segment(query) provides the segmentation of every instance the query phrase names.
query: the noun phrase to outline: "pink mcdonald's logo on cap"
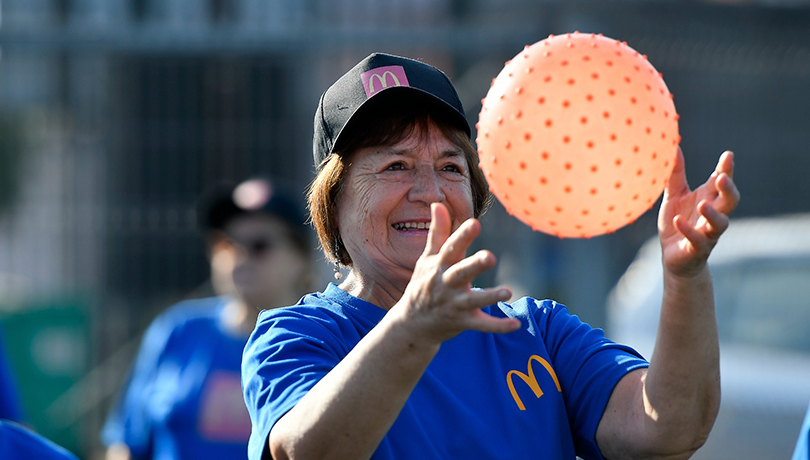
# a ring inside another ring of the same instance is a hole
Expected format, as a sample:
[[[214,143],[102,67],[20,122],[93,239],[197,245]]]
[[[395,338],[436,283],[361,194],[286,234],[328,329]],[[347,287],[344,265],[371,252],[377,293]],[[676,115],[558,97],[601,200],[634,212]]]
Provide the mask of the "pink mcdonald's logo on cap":
[[[385,88],[396,86],[410,86],[403,67],[401,66],[384,66],[367,71],[361,74],[361,77],[367,97],[370,97]]]

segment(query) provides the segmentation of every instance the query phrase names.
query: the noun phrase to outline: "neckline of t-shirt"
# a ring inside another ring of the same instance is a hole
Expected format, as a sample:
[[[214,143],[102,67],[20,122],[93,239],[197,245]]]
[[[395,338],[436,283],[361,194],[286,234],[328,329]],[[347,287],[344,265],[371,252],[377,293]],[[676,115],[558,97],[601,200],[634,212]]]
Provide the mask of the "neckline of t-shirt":
[[[377,323],[384,317],[387,312],[382,308],[369,302],[354,296],[343,290],[335,284],[330,282],[324,291],[323,295],[336,302],[342,305],[358,312]]]

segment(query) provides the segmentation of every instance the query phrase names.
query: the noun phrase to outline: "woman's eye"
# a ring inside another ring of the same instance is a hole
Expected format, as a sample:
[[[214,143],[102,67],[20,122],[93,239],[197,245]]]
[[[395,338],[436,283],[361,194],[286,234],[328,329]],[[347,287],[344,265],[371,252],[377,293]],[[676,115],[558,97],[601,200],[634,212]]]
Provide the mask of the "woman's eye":
[[[444,171],[460,173],[462,169],[458,166],[454,164],[448,164],[442,168]]]
[[[405,169],[405,167],[403,163],[399,162],[389,165],[386,169],[388,170],[392,170],[396,171]]]

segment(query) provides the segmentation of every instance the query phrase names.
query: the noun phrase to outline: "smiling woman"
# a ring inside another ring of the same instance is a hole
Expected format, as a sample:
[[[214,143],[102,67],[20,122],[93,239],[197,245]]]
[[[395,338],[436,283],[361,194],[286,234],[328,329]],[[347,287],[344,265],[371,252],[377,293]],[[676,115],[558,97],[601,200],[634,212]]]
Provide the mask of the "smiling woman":
[[[727,214],[736,206],[738,195],[731,179],[732,155],[725,155],[709,181],[692,193],[686,185],[681,162],[676,167],[661,211],[667,293],[663,307],[664,359],[650,365],[631,348],[614,343],[551,300],[524,298],[507,305],[512,292],[506,287],[472,288],[472,280],[497,264],[495,256],[486,250],[465,254],[482,229],[477,219],[486,208],[489,197],[464,113],[453,86],[440,70],[416,60],[373,53],[344,75],[323,94],[315,116],[314,157],[318,172],[309,192],[309,209],[325,255],[350,270],[345,280],[303,298],[295,305],[262,313],[245,348],[242,363],[243,392],[253,425],[248,451],[250,460],[300,458],[371,459],[524,458],[687,458],[711,429],[718,401],[716,339],[710,279],[704,261],[727,224]]]

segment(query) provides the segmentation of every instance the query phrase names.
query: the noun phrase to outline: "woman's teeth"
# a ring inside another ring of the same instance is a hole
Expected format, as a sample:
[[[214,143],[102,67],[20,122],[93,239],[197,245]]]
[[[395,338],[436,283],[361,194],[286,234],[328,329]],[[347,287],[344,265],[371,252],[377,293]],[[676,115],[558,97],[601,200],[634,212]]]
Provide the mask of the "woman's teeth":
[[[408,222],[404,223],[397,223],[392,226],[397,230],[409,230],[418,229],[422,230],[430,228],[430,222]]]

